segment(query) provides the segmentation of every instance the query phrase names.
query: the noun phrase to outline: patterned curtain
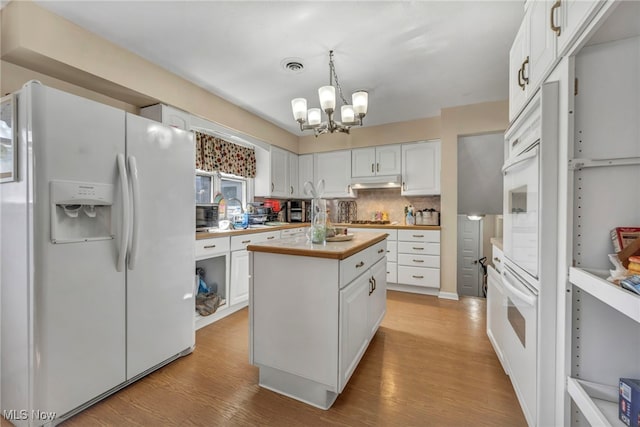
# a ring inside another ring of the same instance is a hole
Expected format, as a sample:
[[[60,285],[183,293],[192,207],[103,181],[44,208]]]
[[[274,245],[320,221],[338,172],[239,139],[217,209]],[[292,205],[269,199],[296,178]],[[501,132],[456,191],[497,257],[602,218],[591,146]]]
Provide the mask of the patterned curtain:
[[[196,131],[196,168],[210,172],[218,171],[248,178],[254,178],[256,173],[256,163],[255,150],[235,144],[207,134]]]

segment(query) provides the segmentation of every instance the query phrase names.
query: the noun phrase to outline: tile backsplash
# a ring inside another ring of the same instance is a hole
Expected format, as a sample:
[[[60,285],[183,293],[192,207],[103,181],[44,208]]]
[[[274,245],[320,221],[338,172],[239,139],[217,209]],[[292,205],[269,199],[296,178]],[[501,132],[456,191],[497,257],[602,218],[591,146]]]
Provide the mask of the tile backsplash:
[[[440,211],[440,196],[402,196],[400,188],[393,188],[389,189],[362,189],[358,190],[357,205],[357,220],[369,220],[373,219],[376,211],[387,212],[391,222],[404,223],[404,207],[410,204],[414,206],[416,210],[433,209]],[[332,207],[331,217],[334,221],[337,217],[337,208]]]

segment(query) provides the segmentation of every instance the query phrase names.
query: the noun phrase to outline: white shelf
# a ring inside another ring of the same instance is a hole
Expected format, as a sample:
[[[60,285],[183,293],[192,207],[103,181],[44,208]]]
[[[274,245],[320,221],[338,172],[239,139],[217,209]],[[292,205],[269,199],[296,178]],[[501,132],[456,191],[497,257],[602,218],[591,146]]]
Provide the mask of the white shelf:
[[[588,422],[593,426],[622,426],[626,425],[618,419],[618,387],[610,386],[567,377],[567,391]]]
[[[596,298],[637,322],[640,323],[640,296],[632,293],[606,280],[605,277],[608,276],[608,272],[599,270],[588,270],[571,267],[569,273],[569,279],[571,283],[587,292]]]

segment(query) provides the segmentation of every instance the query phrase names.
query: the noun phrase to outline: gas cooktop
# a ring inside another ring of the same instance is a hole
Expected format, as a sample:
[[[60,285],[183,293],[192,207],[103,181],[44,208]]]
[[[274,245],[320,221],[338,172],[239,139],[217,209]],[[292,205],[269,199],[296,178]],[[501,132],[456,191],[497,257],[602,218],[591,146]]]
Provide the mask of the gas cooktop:
[[[390,224],[390,220],[354,220],[356,221],[351,221],[350,224],[364,224],[381,225],[385,225]]]

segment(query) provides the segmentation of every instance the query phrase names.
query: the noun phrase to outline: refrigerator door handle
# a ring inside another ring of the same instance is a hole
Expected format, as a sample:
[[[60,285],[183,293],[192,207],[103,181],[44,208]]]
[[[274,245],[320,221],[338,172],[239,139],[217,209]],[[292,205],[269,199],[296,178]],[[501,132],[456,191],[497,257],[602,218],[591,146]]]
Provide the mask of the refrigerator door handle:
[[[131,179],[132,186],[133,214],[133,218],[131,244],[128,262],[128,268],[131,270],[135,269],[137,261],[137,255],[139,251],[139,233],[140,211],[140,198],[138,173],[136,160],[134,156],[129,156],[128,159],[129,172]]]
[[[116,268],[119,273],[124,270],[128,243],[130,210],[129,201],[129,188],[124,154],[118,154],[117,159],[122,195],[123,208],[122,213],[122,232]]]

